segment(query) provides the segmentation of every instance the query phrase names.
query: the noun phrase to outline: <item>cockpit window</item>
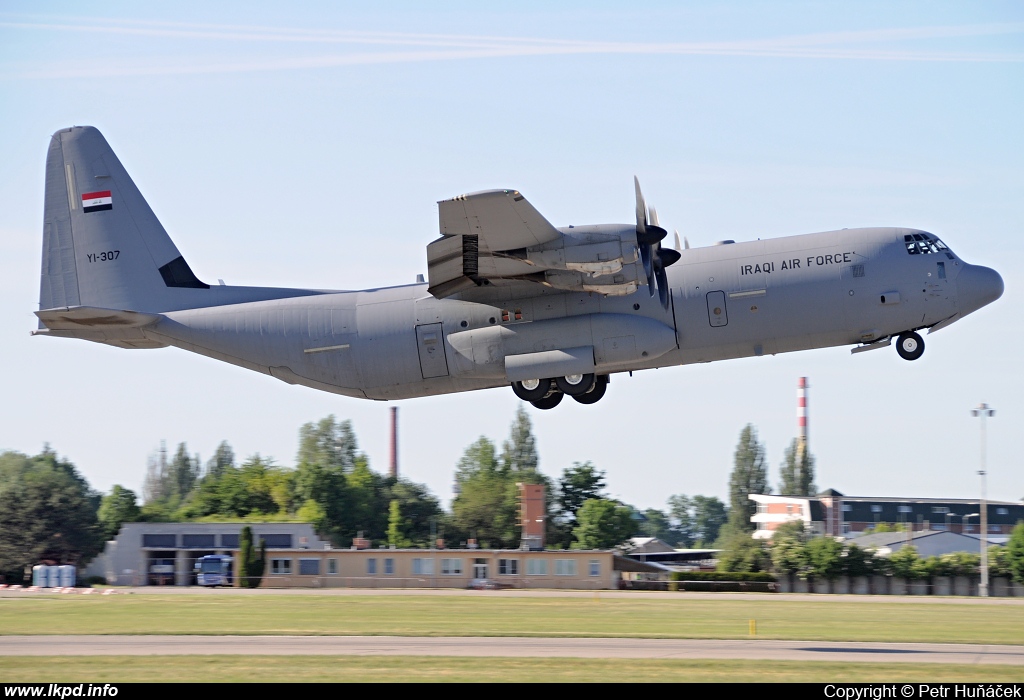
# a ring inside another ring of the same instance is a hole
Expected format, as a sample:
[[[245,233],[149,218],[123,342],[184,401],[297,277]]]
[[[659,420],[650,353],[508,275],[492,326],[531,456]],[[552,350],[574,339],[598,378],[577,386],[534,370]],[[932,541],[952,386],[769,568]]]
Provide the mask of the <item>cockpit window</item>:
[[[954,259],[948,248],[941,240],[931,234],[921,233],[905,234],[904,239],[907,251],[911,255],[940,253],[944,253],[948,259]]]

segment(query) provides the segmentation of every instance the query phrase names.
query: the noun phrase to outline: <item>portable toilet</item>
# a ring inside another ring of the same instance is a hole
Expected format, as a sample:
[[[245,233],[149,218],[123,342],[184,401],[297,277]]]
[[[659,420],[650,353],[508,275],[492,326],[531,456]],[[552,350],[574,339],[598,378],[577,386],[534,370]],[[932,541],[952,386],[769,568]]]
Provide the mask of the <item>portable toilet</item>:
[[[47,587],[48,581],[47,571],[48,567],[44,565],[35,565],[32,569],[32,585],[39,587]]]
[[[62,565],[58,567],[59,571],[60,586],[66,588],[73,588],[76,584],[76,567],[72,565]]]
[[[55,588],[60,586],[60,566],[47,566],[47,581],[45,585],[47,587]]]

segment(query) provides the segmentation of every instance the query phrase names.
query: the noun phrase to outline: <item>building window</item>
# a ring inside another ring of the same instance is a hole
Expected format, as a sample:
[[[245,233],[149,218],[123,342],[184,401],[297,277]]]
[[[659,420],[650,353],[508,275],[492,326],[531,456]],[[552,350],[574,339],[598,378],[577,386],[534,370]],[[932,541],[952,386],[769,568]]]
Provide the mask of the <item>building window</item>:
[[[1000,525],[991,525],[991,523],[988,527],[988,531],[991,535],[991,533],[995,533],[997,534],[1002,532],[1002,529]]]
[[[462,564],[462,559],[456,558],[443,558],[442,560],[441,571],[442,575],[460,575],[463,573]]]
[[[518,575],[518,559],[499,559],[499,575]]]
[[[555,562],[555,576],[575,576],[577,572],[576,563],[576,559],[557,559]]]
[[[377,575],[377,558],[367,558],[367,575]]]
[[[849,534],[851,531],[851,527],[850,523],[848,523],[844,522],[843,524],[842,522],[842,534]]]
[[[320,560],[318,559],[304,558],[299,560],[299,575],[305,575],[318,576],[320,573]]]
[[[898,512],[901,513],[912,513],[912,506],[902,505],[898,507]]]
[[[394,575],[394,558],[384,558],[384,575]]]
[[[328,564],[328,569],[327,573],[336,575],[338,572],[338,560],[333,558],[327,560]]]
[[[793,512],[793,505],[791,504],[786,504],[786,510],[787,514],[792,514]]]
[[[547,560],[538,558],[536,559],[527,559],[527,575],[532,576],[544,576],[548,575]]]
[[[1009,513],[1008,508],[1002,507],[1000,507],[996,509],[997,516],[998,515],[1008,515]]]
[[[842,504],[842,511],[845,512],[850,512],[854,509],[853,508],[852,504],[851,504],[846,503]]]
[[[589,560],[589,566],[588,564],[589,572],[589,576],[593,577],[600,576],[600,564],[599,560]]]
[[[431,558],[414,558],[412,561],[412,571],[413,575],[433,575],[434,571],[434,560]]]
[[[948,507],[932,506],[932,514],[945,514],[950,512]]]
[[[880,505],[871,505],[870,508],[872,513],[881,513],[882,511],[882,506]]]
[[[290,575],[292,571],[291,564],[291,559],[271,559],[271,573],[278,575]]]
[[[931,526],[932,529],[938,531],[946,531],[948,526],[944,523],[932,523]]]
[[[766,503],[758,502],[756,508],[756,513],[768,513],[768,506]]]

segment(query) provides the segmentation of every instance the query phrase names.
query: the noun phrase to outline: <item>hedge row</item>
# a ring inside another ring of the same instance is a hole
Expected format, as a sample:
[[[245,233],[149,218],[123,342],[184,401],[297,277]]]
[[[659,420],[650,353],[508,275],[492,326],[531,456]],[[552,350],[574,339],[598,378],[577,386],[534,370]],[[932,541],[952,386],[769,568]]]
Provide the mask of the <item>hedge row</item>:
[[[672,572],[670,579],[672,581],[727,581],[750,582],[775,582],[776,578],[773,574],[764,572]]]

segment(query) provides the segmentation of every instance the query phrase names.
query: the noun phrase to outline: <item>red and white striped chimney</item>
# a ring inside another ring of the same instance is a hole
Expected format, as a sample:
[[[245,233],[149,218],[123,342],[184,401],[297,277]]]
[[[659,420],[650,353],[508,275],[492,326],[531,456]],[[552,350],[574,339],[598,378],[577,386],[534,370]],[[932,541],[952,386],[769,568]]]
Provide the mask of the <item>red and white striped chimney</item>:
[[[798,456],[802,459],[804,452],[807,447],[808,436],[807,389],[810,388],[806,377],[800,377],[798,381],[797,400],[797,418],[799,435],[798,450]]]

